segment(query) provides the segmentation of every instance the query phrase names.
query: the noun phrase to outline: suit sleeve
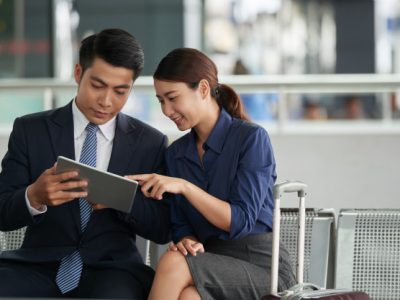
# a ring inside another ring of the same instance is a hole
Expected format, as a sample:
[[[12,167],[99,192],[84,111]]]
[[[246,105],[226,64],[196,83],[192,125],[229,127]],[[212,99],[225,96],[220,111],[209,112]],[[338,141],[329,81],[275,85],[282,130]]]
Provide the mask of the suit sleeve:
[[[32,217],[26,204],[25,197],[25,192],[28,185],[32,183],[29,168],[30,163],[28,151],[29,144],[27,144],[26,133],[24,129],[23,119],[20,118],[15,120],[12,132],[9,139],[8,150],[2,161],[2,169],[0,175],[0,230],[5,231],[13,230],[39,222],[43,216],[36,216]]]
[[[128,218],[136,233],[145,238],[161,244],[169,242],[171,239],[170,211],[169,210],[168,200],[159,201],[145,197],[139,188],[138,188],[132,211]],[[167,145],[167,137],[164,136],[157,149],[151,173],[158,173],[165,174],[165,153]],[[149,158],[151,157],[149,152]]]

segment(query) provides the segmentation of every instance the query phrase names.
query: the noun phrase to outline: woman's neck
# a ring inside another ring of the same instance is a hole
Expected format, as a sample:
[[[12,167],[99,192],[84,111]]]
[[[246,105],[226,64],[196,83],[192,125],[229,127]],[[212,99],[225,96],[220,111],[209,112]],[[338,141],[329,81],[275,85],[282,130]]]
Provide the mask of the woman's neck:
[[[194,129],[197,135],[199,142],[202,144],[206,141],[211,132],[215,126],[218,120],[220,113],[220,108],[216,102],[217,101],[212,101],[211,107],[210,108],[205,115],[202,121],[199,122],[199,123]]]

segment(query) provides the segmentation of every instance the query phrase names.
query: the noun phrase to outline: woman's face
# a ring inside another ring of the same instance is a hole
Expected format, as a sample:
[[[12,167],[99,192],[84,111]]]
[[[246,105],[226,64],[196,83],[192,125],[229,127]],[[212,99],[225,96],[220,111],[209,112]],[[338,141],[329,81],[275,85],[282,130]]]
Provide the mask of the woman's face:
[[[156,95],[160,103],[163,114],[172,120],[181,132],[197,126],[204,112],[206,112],[206,102],[204,96],[204,88],[202,94],[201,82],[198,88],[194,89],[189,88],[187,84],[182,82],[177,82],[163,81],[155,79],[154,84],[156,92]]]

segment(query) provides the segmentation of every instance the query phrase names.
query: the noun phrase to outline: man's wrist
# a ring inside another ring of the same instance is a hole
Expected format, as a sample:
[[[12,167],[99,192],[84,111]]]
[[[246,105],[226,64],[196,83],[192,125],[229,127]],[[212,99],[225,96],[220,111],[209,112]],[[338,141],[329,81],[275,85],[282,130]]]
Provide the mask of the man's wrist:
[[[31,215],[32,216],[36,216],[44,213],[47,211],[47,207],[46,205],[42,205],[38,207],[34,207],[32,206],[28,196],[28,191],[29,187],[28,187],[25,192],[25,199],[27,207]]]
[[[30,185],[27,187],[27,191],[26,195],[27,199],[28,200],[31,207],[37,210],[39,210],[43,209],[44,205],[35,201],[34,195],[32,193],[32,185]]]

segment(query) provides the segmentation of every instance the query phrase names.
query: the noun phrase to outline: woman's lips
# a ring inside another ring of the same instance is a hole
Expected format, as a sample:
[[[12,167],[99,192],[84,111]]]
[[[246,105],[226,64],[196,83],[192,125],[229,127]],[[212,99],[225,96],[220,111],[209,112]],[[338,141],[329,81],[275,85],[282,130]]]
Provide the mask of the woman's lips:
[[[179,117],[175,118],[171,118],[171,119],[175,124],[179,126],[180,125],[182,124],[183,120],[183,118],[182,117]]]

